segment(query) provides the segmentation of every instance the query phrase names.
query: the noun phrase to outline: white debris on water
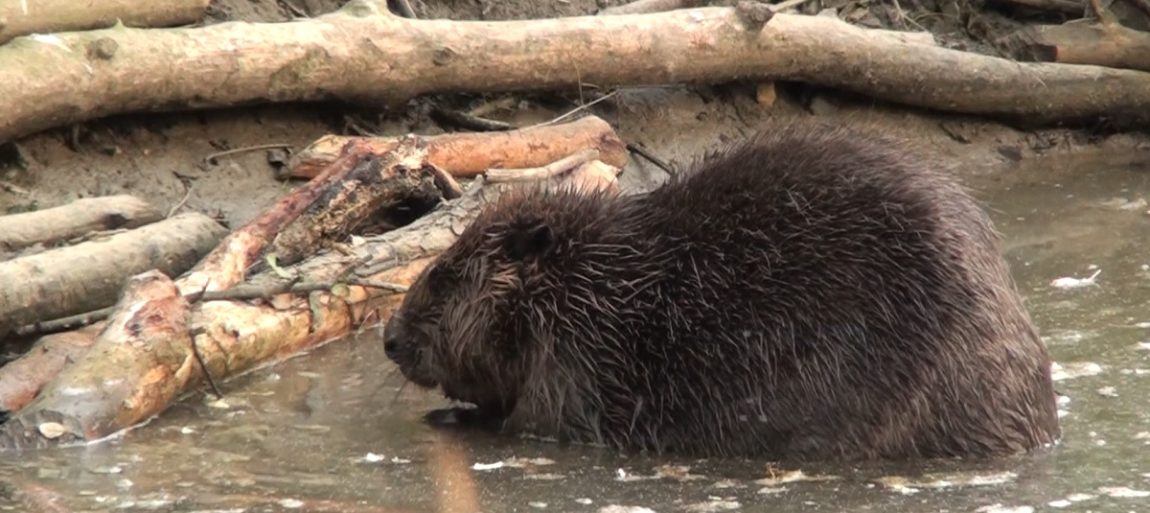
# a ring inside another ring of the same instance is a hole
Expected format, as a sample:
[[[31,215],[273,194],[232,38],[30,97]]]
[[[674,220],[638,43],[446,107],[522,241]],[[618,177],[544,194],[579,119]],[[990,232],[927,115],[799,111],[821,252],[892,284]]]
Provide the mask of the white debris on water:
[[[471,469],[478,471],[487,471],[494,470],[502,468],[507,465],[502,461],[491,463],[476,463],[472,465]]]
[[[978,513],[1033,513],[1035,509],[1031,506],[1005,506],[999,503],[981,507],[975,510]]]
[[[1096,280],[1102,271],[1097,269],[1091,276],[1085,278],[1065,277],[1061,277],[1053,280],[1050,284],[1052,287],[1062,289],[1073,289],[1096,285]]]
[[[491,463],[476,463],[472,465],[472,469],[478,471],[488,471],[503,468],[527,468],[536,466],[553,465],[555,461],[547,458],[528,458],[512,457],[504,460]]]
[[[784,471],[756,481],[755,484],[771,487],[782,484],[803,481],[826,481],[839,479],[839,476],[829,475],[811,475],[805,474],[802,470]]]
[[[368,463],[377,463],[385,460],[385,455],[376,454],[369,451],[361,460]]]
[[[653,510],[645,507],[614,505],[609,505],[603,507],[598,510],[598,513],[657,513]]]
[[[297,499],[287,498],[289,499],[283,499],[279,501],[280,506],[289,509],[298,509],[304,506],[303,502]]]
[[[628,472],[622,468],[616,469],[616,481],[625,482],[629,482],[664,479],[669,479],[677,481],[691,481],[695,480],[706,479],[706,476],[697,474],[690,474],[690,466],[672,465],[664,465],[655,468],[655,473],[651,475],[633,474]]]
[[[1073,504],[1080,502],[1092,500],[1098,497],[1092,494],[1076,493],[1067,496],[1063,499],[1055,500],[1047,503],[1048,506],[1059,509],[1068,507]]]
[[[725,511],[731,511],[739,509],[742,504],[729,498],[709,497],[708,502],[700,502],[686,506],[684,510],[695,513],[715,513]]]
[[[543,481],[554,480],[561,480],[567,477],[561,474],[551,473],[538,473],[536,474],[526,474],[522,477],[525,479],[532,480],[539,480]]]
[[[723,479],[713,483],[710,487],[718,489],[741,488],[746,486],[736,480],[730,479]]]
[[[548,504],[545,502],[540,502],[537,501],[533,502],[529,502],[528,504],[532,507],[538,509],[544,509],[548,507]]]
[[[757,493],[763,495],[774,495],[782,493],[787,491],[789,489],[786,487],[765,487],[759,489]]]
[[[1051,367],[1053,381],[1059,381],[1100,374],[1103,370],[1102,366],[1093,362],[1070,362],[1063,364],[1054,361]]]
[[[577,498],[579,499],[575,499],[575,502],[582,505],[589,505],[593,503],[592,499],[588,498]]]
[[[554,460],[540,457],[538,458],[525,458],[513,457],[503,461],[507,467],[516,468],[523,468],[531,466],[540,466],[551,465],[555,463]]]
[[[410,459],[401,458],[397,457],[392,457],[390,461],[391,463],[396,464],[405,464],[412,463]]]
[[[1098,491],[1102,494],[1115,498],[1143,498],[1150,497],[1150,491],[1132,489],[1128,487],[1101,487]]]
[[[1106,397],[1117,397],[1118,395],[1116,388],[1113,386],[1108,386],[1097,389],[1097,393],[1100,395]]]
[[[875,480],[880,484],[894,491],[907,495],[917,493],[923,488],[934,489],[974,486],[993,486],[1005,484],[1014,481],[1018,475],[1012,472],[993,472],[989,473],[967,472],[957,472],[955,473],[939,473],[925,474],[919,478],[912,479],[901,476],[886,476]]]

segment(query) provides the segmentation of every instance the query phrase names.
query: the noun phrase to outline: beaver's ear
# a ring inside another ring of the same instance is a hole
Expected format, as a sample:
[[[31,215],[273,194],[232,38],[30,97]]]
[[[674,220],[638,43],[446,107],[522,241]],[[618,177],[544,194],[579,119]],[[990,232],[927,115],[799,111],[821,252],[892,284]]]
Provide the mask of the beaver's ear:
[[[554,241],[554,235],[551,227],[543,223],[535,223],[512,230],[505,241],[505,250],[512,259],[519,260],[543,254],[550,248]]]

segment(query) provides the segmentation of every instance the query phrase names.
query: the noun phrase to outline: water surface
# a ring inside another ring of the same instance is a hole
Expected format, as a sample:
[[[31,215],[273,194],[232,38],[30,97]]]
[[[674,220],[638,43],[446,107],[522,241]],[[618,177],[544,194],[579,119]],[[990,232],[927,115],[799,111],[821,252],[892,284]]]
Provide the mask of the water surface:
[[[725,511],[772,512],[841,511],[909,512],[1150,511],[1150,251],[1150,174],[1146,165],[1094,162],[1036,162],[993,181],[975,184],[1007,240],[1007,255],[1026,300],[1058,364],[1065,439],[1050,452],[996,461],[778,467],[766,461],[628,457],[600,449],[430,429],[419,421],[423,412],[448,404],[434,394],[407,387],[385,357],[374,331],[227,383],[223,401],[195,394],[149,424],[118,439],[85,447],[0,455],[0,511],[401,512],[627,511],[690,512]],[[1069,289],[1050,285],[1058,277],[1086,278],[1100,270],[1093,284]]]

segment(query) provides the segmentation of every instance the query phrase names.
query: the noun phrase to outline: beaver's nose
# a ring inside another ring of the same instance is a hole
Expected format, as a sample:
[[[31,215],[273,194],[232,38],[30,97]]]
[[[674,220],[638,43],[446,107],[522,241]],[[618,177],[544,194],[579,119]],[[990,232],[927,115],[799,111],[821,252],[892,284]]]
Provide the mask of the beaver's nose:
[[[384,348],[386,356],[390,359],[395,360],[401,344],[402,338],[402,332],[401,323],[394,315],[386,325],[383,332]]]

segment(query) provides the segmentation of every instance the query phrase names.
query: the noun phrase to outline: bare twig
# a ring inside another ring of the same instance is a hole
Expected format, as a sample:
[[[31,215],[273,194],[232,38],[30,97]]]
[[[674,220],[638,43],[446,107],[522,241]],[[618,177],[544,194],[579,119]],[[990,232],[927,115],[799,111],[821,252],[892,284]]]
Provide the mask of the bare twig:
[[[114,311],[114,306],[93,311],[52,320],[34,323],[18,328],[14,332],[18,337],[39,336],[75,329],[98,322],[107,318]]]
[[[450,173],[443,169],[435,165],[431,165],[431,171],[434,177],[435,183],[437,187],[443,195],[444,199],[449,200],[460,197],[463,193],[463,189]]]
[[[506,182],[535,181],[546,179],[572,169],[584,163],[598,159],[600,151],[593,149],[586,149],[542,167],[514,169],[491,169],[486,172],[485,176],[489,182],[494,183]]]
[[[247,152],[271,149],[287,149],[292,147],[292,144],[282,143],[268,144],[249,146],[222,151],[210,154],[203,159],[207,164],[216,164],[218,158]]]
[[[404,17],[411,19],[417,19],[418,17],[409,1],[410,0],[395,0],[397,6],[400,14]]]
[[[188,201],[192,192],[192,186],[189,184],[185,184],[185,193],[181,200],[171,208],[168,212],[166,217],[169,218],[179,211]]]
[[[642,146],[636,143],[630,143],[626,145],[627,149],[649,161],[654,165],[667,173],[672,175],[676,174],[674,168]]]
[[[770,5],[771,9],[776,13],[785,11],[789,9],[796,8],[813,0],[787,0],[776,4]]]
[[[0,180],[0,188],[17,195],[26,196],[30,195],[30,191],[7,181]]]
[[[554,124],[595,105],[616,95],[618,91],[617,90],[606,94],[597,99],[577,107],[551,120],[533,125],[526,128],[534,128]]]
[[[503,109],[507,110],[514,109],[520,100],[515,97],[509,96],[483,103],[467,112],[470,116],[483,117],[495,111]]]
[[[328,291],[340,284],[353,285],[401,293],[407,290],[406,286],[390,283],[380,282],[354,277],[343,281],[290,283],[292,282],[277,283],[273,286],[263,286],[243,285],[220,291],[208,291],[187,296],[190,303],[205,301],[267,299],[283,293],[301,294],[317,291]],[[16,329],[15,334],[22,337],[54,333],[78,328],[104,320],[114,311],[114,306],[84,313],[47,321],[33,323]]]
[[[514,126],[509,123],[484,118],[468,113],[435,107],[432,111],[432,115],[440,121],[458,127],[478,131],[503,131],[515,129]]]

